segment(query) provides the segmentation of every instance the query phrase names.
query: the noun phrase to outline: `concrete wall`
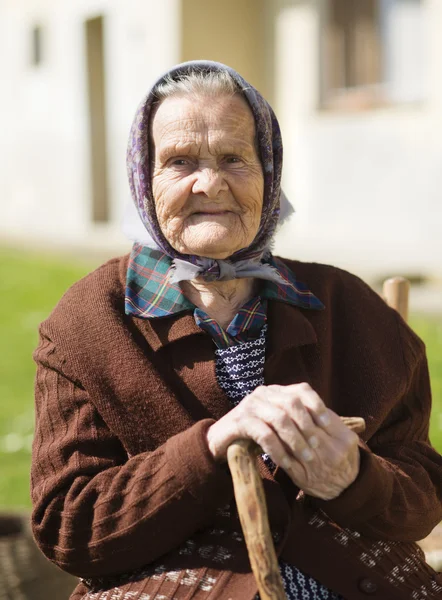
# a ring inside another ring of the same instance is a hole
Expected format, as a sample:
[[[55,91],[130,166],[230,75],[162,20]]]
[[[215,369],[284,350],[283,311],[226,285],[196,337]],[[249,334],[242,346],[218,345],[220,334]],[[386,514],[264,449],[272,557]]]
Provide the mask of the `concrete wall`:
[[[266,52],[265,36],[265,0],[224,0],[220,2],[207,2],[207,0],[182,0],[182,60],[208,59],[223,62],[233,67],[266,96],[269,92],[266,70],[263,66]]]
[[[323,0],[232,0],[220,3],[197,0],[78,0],[71,2],[56,0],[3,0],[0,12],[0,76],[7,83],[0,97],[1,163],[3,167],[0,179],[0,235],[103,246],[125,244],[120,233],[121,213],[129,197],[125,166],[126,139],[135,109],[156,75],[181,60],[205,57],[230,63],[254,83],[271,101],[280,119],[285,145],[284,188],[296,207],[296,216],[281,230],[276,249],[284,255],[335,263],[360,272],[427,272],[442,275],[442,203],[440,199],[442,177],[442,80],[440,73],[442,10],[441,0],[422,0],[424,102],[415,105],[397,104],[381,109],[348,114],[319,110],[321,70],[321,20]],[[105,38],[109,191],[112,221],[107,225],[92,225],[84,21],[99,15],[105,16]],[[35,69],[29,65],[31,30],[36,23],[44,27],[43,63]],[[402,27],[410,27],[410,16],[402,12],[398,2],[388,25],[400,39]],[[390,65],[402,59],[390,49]]]

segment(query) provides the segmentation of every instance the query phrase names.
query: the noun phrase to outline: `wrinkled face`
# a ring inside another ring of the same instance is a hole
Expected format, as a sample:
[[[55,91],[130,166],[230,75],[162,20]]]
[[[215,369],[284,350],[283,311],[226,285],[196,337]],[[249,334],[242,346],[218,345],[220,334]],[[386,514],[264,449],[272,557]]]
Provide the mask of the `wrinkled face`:
[[[154,155],[152,184],[158,220],[163,233],[173,248],[182,253],[222,259],[251,244],[257,233],[262,210],[264,183],[262,169],[255,145],[255,126],[252,113],[245,99],[239,95],[214,98],[177,96],[166,98],[160,105],[154,117],[151,130]]]

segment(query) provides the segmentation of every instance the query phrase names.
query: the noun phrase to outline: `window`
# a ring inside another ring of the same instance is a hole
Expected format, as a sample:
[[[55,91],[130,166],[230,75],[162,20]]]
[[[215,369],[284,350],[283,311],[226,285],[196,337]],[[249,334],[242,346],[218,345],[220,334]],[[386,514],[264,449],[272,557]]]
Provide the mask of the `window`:
[[[422,100],[424,95],[423,44],[423,10],[421,0],[326,0],[324,7],[322,38],[322,104],[325,108],[358,109],[368,108],[394,102],[412,102]]]
[[[32,48],[31,63],[33,66],[37,66],[41,64],[42,60],[42,28],[39,26],[35,26],[32,30]]]

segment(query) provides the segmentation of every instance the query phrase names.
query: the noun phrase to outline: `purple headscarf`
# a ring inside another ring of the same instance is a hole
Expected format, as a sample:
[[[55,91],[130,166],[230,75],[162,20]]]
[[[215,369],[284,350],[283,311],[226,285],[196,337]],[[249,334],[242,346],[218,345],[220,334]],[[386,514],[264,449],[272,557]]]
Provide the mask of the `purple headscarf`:
[[[191,61],[176,66],[159,78],[138,108],[131,129],[127,154],[127,167],[131,194],[141,220],[148,233],[158,248],[173,259],[174,271],[172,281],[191,279],[200,276],[207,281],[227,280],[242,277],[255,277],[280,281],[278,274],[266,261],[269,251],[269,247],[280,216],[281,175],[282,169],[282,141],[278,122],[272,108],[256,89],[249,84],[233,69],[220,63],[209,61]],[[258,231],[252,243],[224,260],[217,260],[209,258],[179,253],[169,243],[162,232],[158,222],[152,188],[151,165],[149,154],[149,129],[153,104],[156,100],[155,89],[167,76],[178,79],[193,71],[198,72],[228,72],[239,87],[253,112],[257,136],[259,155],[263,169],[264,181],[264,193],[262,213]]]

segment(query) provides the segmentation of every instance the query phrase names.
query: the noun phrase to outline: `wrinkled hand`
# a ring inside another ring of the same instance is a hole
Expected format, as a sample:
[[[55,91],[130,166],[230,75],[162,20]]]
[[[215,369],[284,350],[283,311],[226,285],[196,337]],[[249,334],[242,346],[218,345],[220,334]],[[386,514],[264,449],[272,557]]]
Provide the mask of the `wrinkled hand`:
[[[288,474],[294,483],[307,494],[326,500],[332,499],[340,495],[357,477],[359,470],[359,461],[358,436],[348,428],[334,412],[327,408],[316,392],[306,382],[287,386],[260,386],[208,429],[207,438],[209,449],[216,460],[225,460],[228,446],[237,439],[246,438],[253,439],[272,459],[274,463],[281,466]]]

